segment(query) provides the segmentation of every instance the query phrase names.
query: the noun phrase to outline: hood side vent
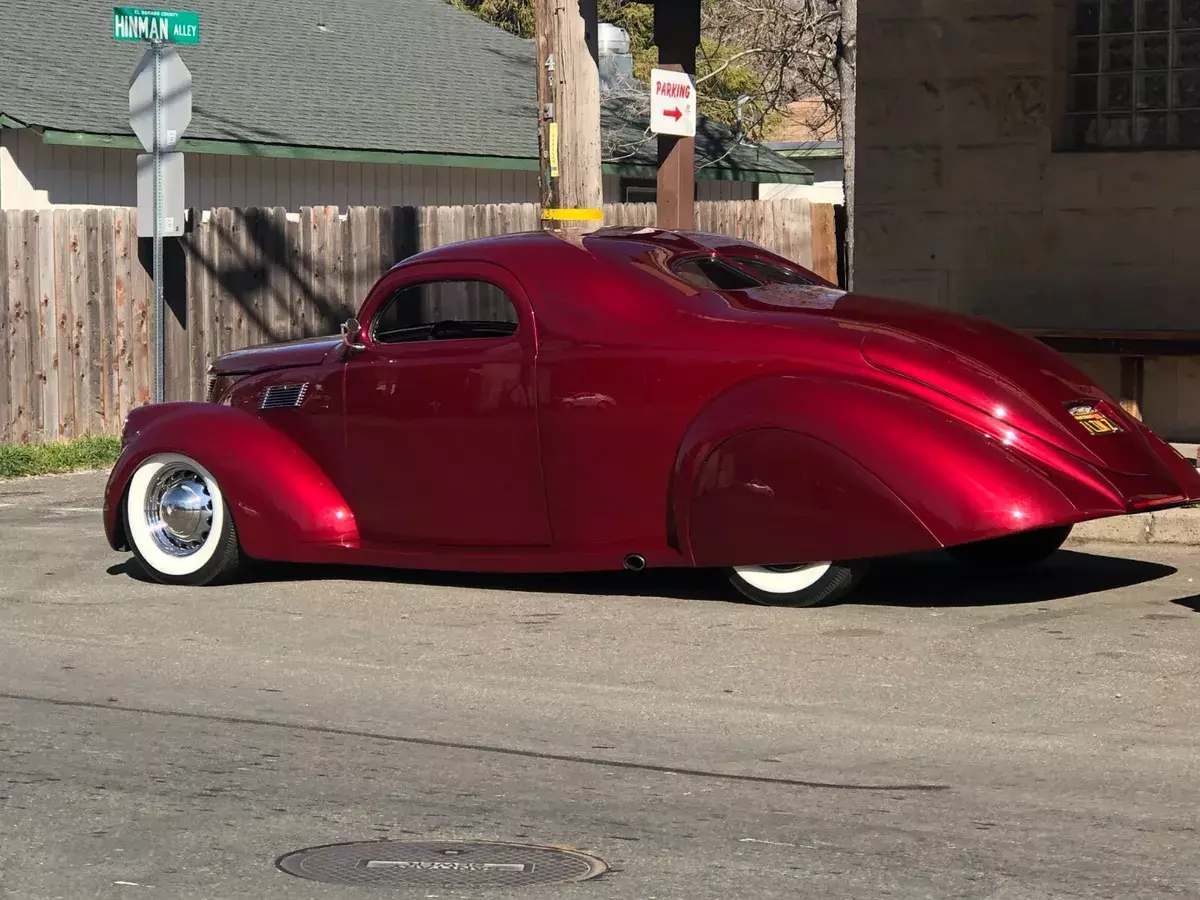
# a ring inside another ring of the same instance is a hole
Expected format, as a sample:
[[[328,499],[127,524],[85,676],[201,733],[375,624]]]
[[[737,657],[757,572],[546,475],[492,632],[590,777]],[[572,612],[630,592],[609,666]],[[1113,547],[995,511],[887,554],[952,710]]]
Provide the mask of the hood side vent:
[[[280,384],[268,386],[263,392],[260,404],[260,410],[288,408],[296,408],[302,404],[308,390],[308,382],[298,384]]]

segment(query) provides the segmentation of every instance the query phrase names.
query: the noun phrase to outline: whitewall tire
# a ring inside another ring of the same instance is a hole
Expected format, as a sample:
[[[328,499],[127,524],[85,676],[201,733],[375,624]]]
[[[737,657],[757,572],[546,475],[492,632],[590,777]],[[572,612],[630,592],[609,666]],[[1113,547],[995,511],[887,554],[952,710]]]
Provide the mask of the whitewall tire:
[[[235,572],[239,564],[239,550],[235,527],[225,497],[213,475],[195,460],[181,454],[165,453],[150,456],[140,464],[131,478],[126,492],[123,512],[129,544],[139,562],[155,580],[170,584],[202,585],[224,580]]]
[[[867,570],[865,564],[826,561],[788,566],[741,566],[727,569],[726,573],[731,583],[742,595],[758,604],[797,607],[809,607],[832,603],[855,588]]]

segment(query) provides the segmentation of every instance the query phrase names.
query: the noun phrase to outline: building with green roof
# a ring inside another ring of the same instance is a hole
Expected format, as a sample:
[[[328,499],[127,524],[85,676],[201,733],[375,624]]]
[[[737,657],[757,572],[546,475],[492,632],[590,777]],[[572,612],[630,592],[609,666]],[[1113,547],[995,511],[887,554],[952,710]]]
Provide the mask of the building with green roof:
[[[438,0],[294,0],[285,4],[246,0],[196,0],[188,5],[200,14],[200,45],[179,48],[193,78],[193,120],[178,148],[186,154],[186,204],[193,207],[338,205],[445,205],[538,200],[534,45]],[[112,5],[90,0],[5,0],[0,34],[0,209],[74,205],[136,205],[136,141],[128,124],[128,84],[143,49],[111,38]],[[718,123],[701,118],[697,136],[697,198],[752,199],[761,184],[811,184],[812,172],[799,162],[747,141]],[[605,201],[651,199],[657,149],[639,105],[625,96],[608,96],[602,107],[604,147],[614,149],[604,167]]]

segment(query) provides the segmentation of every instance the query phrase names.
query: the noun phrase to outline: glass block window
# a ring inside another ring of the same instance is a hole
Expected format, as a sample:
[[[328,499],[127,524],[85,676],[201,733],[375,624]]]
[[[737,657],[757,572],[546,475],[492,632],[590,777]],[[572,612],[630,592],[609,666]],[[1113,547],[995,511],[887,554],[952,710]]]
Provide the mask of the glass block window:
[[[1068,72],[1066,144],[1072,149],[1200,148],[1200,0],[1073,0],[1074,14]]]

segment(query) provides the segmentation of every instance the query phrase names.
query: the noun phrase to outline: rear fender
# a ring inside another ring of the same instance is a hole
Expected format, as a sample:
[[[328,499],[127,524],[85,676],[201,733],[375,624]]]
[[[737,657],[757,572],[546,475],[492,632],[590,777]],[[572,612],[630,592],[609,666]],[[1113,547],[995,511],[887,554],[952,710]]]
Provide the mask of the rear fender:
[[[293,440],[260,419],[240,409],[210,403],[180,402],[136,408],[126,421],[123,450],[110,475],[104,499],[104,525],[109,544],[115,549],[127,549],[121,508],[128,482],[139,465],[153,454],[169,452],[187,455],[208,469],[217,480],[228,502],[243,550],[254,558],[282,560],[295,558],[294,546],[305,543],[354,543],[359,537],[353,513],[329,477]]]
[[[689,427],[678,453],[672,496],[672,527],[683,556],[697,566],[779,564],[824,560],[851,560],[933,549],[1086,518],[1079,505],[1121,511],[1120,504],[1095,481],[1070,480],[1061,486],[997,441],[921,400],[871,384],[803,376],[773,376],[739,384],[714,400]]]

